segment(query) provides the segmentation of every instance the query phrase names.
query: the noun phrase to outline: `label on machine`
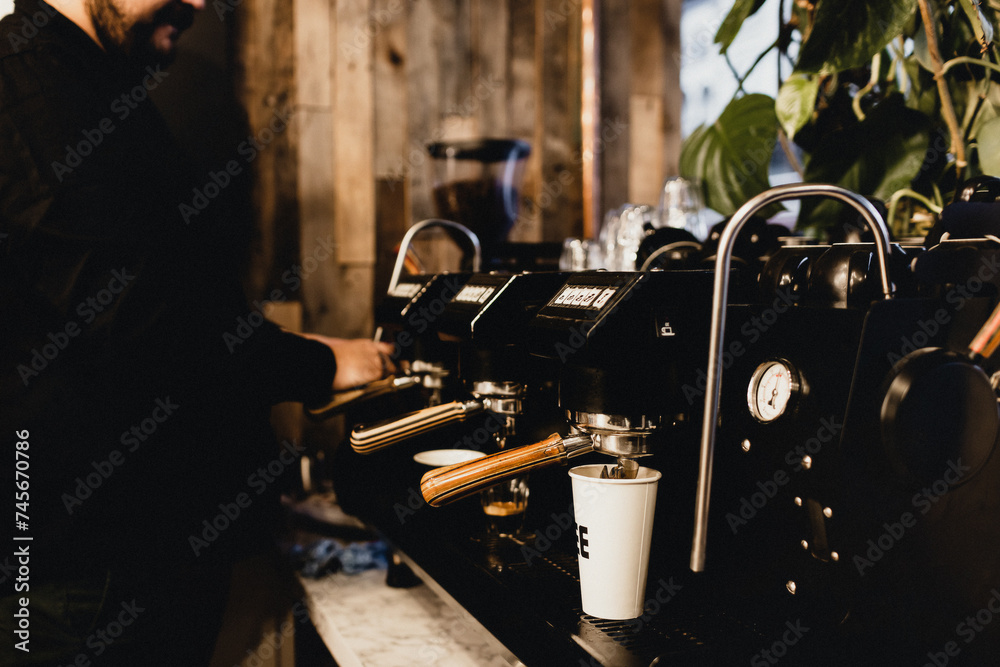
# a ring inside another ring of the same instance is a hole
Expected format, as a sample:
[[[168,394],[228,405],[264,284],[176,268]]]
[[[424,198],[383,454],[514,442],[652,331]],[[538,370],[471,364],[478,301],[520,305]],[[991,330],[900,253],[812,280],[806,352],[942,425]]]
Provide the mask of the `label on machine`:
[[[604,306],[617,290],[617,287],[569,285],[563,288],[548,305],[553,306],[598,310]]]
[[[421,289],[425,283],[401,282],[388,291],[388,296],[392,297],[409,299],[414,297]]]
[[[454,301],[461,303],[484,303],[496,290],[496,286],[478,285],[467,284],[463,287],[454,298]]]

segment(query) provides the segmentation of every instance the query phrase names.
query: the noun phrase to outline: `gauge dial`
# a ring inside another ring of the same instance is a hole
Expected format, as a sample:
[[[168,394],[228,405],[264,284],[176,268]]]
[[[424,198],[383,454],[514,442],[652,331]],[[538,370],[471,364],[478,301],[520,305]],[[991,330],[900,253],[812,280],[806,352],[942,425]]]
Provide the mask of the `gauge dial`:
[[[747,395],[748,407],[755,418],[763,423],[772,422],[785,413],[792,398],[799,390],[798,376],[791,364],[782,360],[772,360],[763,363],[757,367],[750,381]]]

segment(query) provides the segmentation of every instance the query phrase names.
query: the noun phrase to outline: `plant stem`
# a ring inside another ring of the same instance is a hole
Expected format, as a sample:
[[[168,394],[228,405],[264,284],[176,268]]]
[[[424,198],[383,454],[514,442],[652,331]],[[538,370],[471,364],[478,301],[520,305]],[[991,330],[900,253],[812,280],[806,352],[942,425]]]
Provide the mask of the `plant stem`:
[[[892,194],[887,204],[887,224],[897,236],[906,236],[911,231],[909,225],[905,223],[897,223],[895,219],[899,201],[904,197],[916,200],[924,205],[932,213],[939,214],[942,210],[940,206],[931,201],[923,195],[910,189],[902,189]]]
[[[949,90],[944,75],[942,60],[938,46],[935,27],[927,0],[918,0],[919,7],[927,38],[928,52],[934,67],[934,77],[936,81],[941,103],[942,115],[948,127],[952,145],[951,148],[956,157],[956,174],[960,181],[967,163],[964,144]]]
[[[854,95],[852,99],[852,108],[858,120],[865,121],[865,115],[861,107],[861,101],[863,97],[873,90],[878,81],[881,64],[881,52],[874,54],[871,65],[871,73],[869,82]]]
[[[941,68],[941,74],[944,75],[953,67],[962,64],[978,65],[995,71],[1000,72],[1000,66],[987,60],[965,56],[960,56],[951,59],[944,63]]]
[[[778,128],[778,140],[783,152],[794,170],[801,180],[804,176],[804,171],[802,165],[800,164],[791,147],[790,142],[785,132],[782,128]]]

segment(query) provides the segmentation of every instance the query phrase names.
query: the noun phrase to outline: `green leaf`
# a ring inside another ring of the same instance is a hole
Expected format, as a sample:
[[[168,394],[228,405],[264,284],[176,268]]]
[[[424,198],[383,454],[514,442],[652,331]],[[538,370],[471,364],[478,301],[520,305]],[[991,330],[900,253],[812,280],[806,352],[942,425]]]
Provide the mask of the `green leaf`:
[[[1000,175],[1000,117],[995,117],[981,125],[977,133],[976,142],[980,168],[983,174],[992,175]]]
[[[796,133],[811,119],[815,109],[815,105],[820,83],[820,76],[794,73],[780,87],[776,102],[776,111],[778,120],[786,135],[790,138],[794,138]]]
[[[960,4],[965,12],[973,29],[977,41],[984,51],[993,39],[993,27],[981,9],[981,4],[979,0],[960,0]]]
[[[731,101],[714,124],[700,126],[683,142],[680,161],[681,176],[694,179],[702,183],[707,206],[725,216],[731,215],[747,200],[769,188],[769,166],[777,135],[777,120],[774,100],[767,95],[751,94]],[[761,212],[766,217],[782,207],[775,206]]]
[[[917,0],[820,0],[817,6],[814,23],[809,37],[802,46],[796,68],[799,72],[841,71],[865,65],[892,40],[902,34],[917,6]]]
[[[720,53],[725,54],[746,18],[754,14],[764,4],[764,0],[736,0],[717,32],[715,38],[715,43],[720,44]]]
[[[864,120],[830,133],[810,154],[805,166],[804,181],[834,183],[860,194],[886,200],[897,190],[911,185],[923,166],[930,142],[930,121],[923,113],[906,107],[901,95],[893,95],[872,108]],[[826,228],[839,221],[840,207],[824,202],[803,202],[798,226]]]

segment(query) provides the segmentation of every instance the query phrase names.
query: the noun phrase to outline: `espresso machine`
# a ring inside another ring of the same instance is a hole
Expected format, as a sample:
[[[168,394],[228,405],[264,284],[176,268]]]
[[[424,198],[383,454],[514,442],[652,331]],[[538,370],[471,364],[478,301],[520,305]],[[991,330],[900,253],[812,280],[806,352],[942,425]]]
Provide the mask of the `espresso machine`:
[[[550,523],[501,566],[505,579],[483,582],[467,553],[450,561],[456,591],[470,583],[513,594],[512,607],[535,618],[531,640],[489,624],[516,653],[547,664],[797,664],[801,665],[990,664],[1000,645],[1000,623],[989,624],[1000,605],[1000,495],[1000,465],[993,453],[998,432],[996,364],[989,359],[1000,338],[998,241],[990,238],[948,239],[930,248],[892,244],[880,216],[865,199],[834,186],[798,185],[778,187],[749,202],[730,220],[720,238],[713,272],[577,273],[532,319],[525,339],[530,352],[557,363],[560,408],[567,414],[563,430],[536,444],[424,474],[422,497],[432,505],[448,505],[507,475],[549,468],[564,463],[590,455],[607,462],[609,476],[628,476],[634,459],[661,471],[645,614],[631,621],[605,621],[582,615],[574,573],[576,546],[568,483],[561,484],[562,501],[549,505]],[[785,247],[770,258],[755,284],[730,285],[732,241],[755,211],[776,200],[808,196],[830,196],[856,209],[874,235],[874,243]],[[533,641],[541,637],[562,652],[543,651]]]
[[[387,537],[398,527],[408,534],[410,524],[418,525],[424,517],[437,525],[433,529],[457,530],[464,537],[484,538],[484,525],[478,499],[449,509],[443,517],[427,512],[416,483],[428,468],[414,461],[414,454],[436,450],[493,452],[532,441],[560,421],[556,408],[554,370],[542,359],[529,356],[520,340],[531,317],[566,281],[566,274],[555,272],[519,273],[476,273],[468,278],[435,319],[429,334],[447,348],[455,362],[449,376],[450,400],[377,420],[356,422],[350,436],[350,447],[339,448],[335,486],[347,510],[377,526],[389,525]],[[542,485],[538,489],[543,498],[548,485]]]
[[[401,241],[386,294],[375,308],[375,340],[394,344],[393,358],[400,371],[394,376],[370,383],[364,386],[333,394],[326,404],[307,408],[307,415],[318,420],[345,413],[355,419],[365,419],[370,414],[407,412],[418,407],[438,405],[444,401],[450,390],[448,381],[457,367],[455,348],[440,339],[435,332],[434,322],[441,314],[445,304],[459,292],[471,275],[480,269],[480,244],[477,236],[463,225],[442,219],[428,219],[416,223],[409,228]],[[460,271],[429,274],[406,272],[406,267],[414,242],[422,232],[442,229],[463,251]],[[381,397],[382,401],[372,404],[372,400]],[[404,389],[420,389],[416,391],[399,392]]]

